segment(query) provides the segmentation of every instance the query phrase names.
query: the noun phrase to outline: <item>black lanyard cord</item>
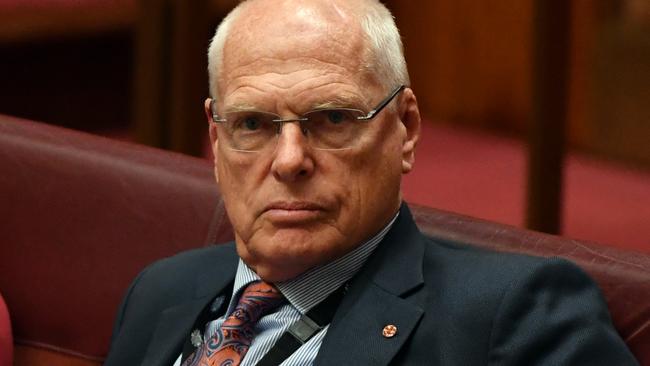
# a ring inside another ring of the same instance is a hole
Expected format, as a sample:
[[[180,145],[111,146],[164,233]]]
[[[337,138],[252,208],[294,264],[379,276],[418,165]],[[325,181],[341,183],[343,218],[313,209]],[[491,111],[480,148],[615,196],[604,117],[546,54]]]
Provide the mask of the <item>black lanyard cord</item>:
[[[347,286],[345,284],[328,296],[328,297],[306,313],[286,331],[269,351],[257,364],[257,366],[276,366],[280,364],[296,351],[301,346],[319,332],[331,322],[338,307],[346,291]]]

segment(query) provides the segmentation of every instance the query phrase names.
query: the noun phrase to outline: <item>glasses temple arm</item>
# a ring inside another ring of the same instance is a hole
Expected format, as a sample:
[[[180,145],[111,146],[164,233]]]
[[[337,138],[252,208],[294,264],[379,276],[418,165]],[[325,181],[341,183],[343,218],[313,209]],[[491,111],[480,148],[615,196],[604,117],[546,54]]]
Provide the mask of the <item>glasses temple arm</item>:
[[[373,109],[365,116],[363,117],[358,117],[359,120],[368,120],[374,118],[376,114],[377,114],[391,102],[395,97],[398,94],[404,89],[407,87],[404,85],[400,85],[400,86],[393,90],[390,95],[383,100]]]

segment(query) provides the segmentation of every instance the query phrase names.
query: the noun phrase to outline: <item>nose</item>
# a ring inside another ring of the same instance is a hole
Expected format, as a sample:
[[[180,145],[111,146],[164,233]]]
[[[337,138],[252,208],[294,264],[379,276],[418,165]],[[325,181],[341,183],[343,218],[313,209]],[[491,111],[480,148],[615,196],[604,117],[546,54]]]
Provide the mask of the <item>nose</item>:
[[[311,176],[314,169],[314,163],[308,143],[307,138],[303,132],[299,123],[284,123],[280,130],[271,168],[276,179],[285,182],[293,182]]]

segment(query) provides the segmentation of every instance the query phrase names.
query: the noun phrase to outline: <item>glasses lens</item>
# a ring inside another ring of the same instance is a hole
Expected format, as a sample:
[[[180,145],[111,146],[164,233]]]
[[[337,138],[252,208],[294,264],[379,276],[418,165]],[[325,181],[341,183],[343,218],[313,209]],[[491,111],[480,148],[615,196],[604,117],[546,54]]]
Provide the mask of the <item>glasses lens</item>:
[[[235,150],[248,151],[258,151],[264,149],[276,136],[277,127],[273,120],[279,118],[276,115],[262,112],[234,112],[225,114],[225,122],[223,125],[226,132],[228,147]]]
[[[362,111],[354,109],[324,109],[310,112],[304,115],[308,121],[304,122],[310,141],[312,148],[331,150],[348,148],[353,146],[358,139],[359,135],[366,124],[357,119],[365,115]]]

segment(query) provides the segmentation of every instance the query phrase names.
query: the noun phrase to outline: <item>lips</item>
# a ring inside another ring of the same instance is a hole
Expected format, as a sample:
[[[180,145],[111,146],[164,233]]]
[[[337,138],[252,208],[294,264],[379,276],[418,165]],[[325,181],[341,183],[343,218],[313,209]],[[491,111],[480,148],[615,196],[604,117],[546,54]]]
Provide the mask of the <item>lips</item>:
[[[310,202],[298,201],[276,201],[266,206],[264,210],[265,211],[276,209],[279,210],[323,210],[322,206],[315,203]]]
[[[267,205],[264,209],[262,215],[274,224],[281,225],[295,225],[317,220],[323,216],[325,212],[324,207],[316,203],[303,201],[277,201]]]

